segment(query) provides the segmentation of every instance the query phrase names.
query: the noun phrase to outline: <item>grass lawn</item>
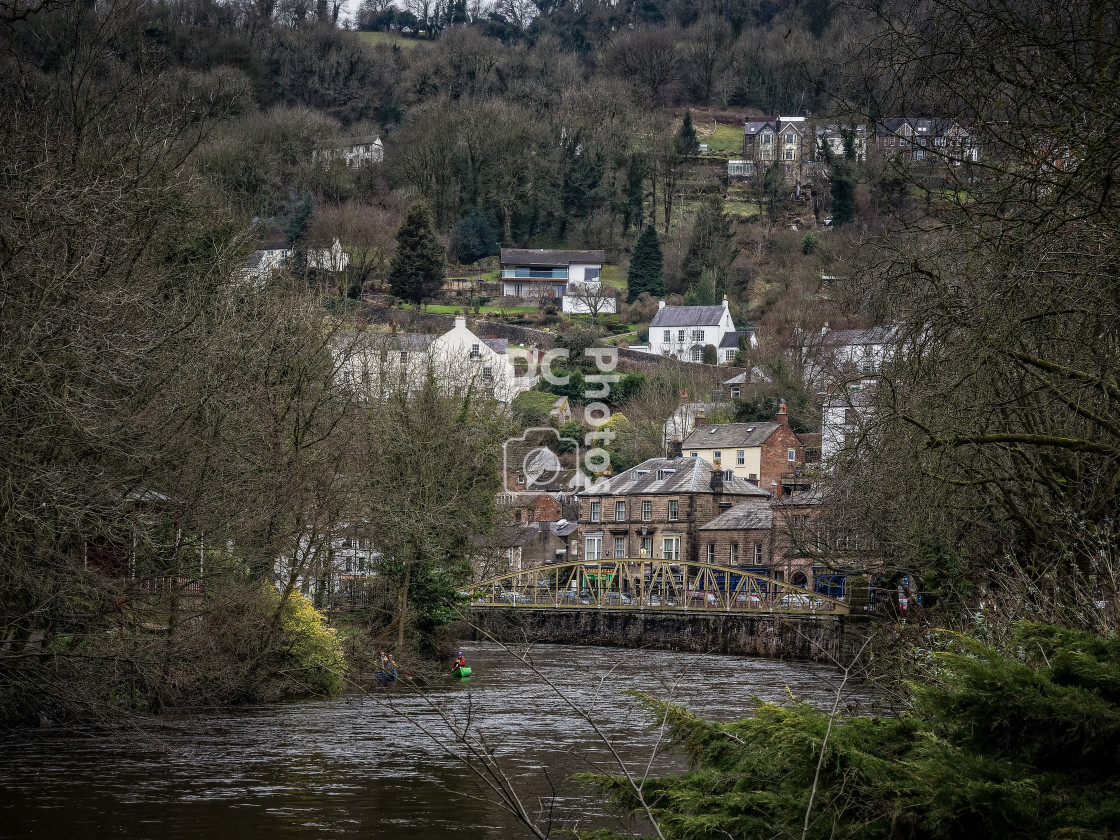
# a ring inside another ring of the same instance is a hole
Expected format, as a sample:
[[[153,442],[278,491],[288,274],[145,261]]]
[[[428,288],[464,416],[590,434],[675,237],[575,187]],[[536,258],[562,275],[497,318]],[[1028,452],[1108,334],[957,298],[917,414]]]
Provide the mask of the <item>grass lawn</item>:
[[[709,154],[724,156],[737,159],[741,157],[744,133],[744,125],[733,125],[717,124],[713,133],[710,126],[696,125],[699,142],[708,144]]]
[[[371,46],[382,45],[391,46],[396,45],[404,49],[413,49],[422,42],[418,39],[406,38],[391,32],[375,32],[361,31],[357,33],[362,42]]]
[[[762,213],[762,206],[756,202],[751,201],[729,200],[724,203],[724,209],[727,214],[742,218],[748,218],[754,216],[760,216]]]
[[[601,280],[602,284],[615,288],[625,292],[627,288],[627,280],[622,274],[620,265],[603,265],[601,273]]]

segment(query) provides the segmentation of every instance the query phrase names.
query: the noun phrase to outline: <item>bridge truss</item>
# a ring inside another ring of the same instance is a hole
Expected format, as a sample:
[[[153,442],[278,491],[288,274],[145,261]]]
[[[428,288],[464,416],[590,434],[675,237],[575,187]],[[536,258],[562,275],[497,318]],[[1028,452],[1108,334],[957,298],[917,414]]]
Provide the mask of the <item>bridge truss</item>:
[[[593,562],[568,562],[514,571],[471,585],[471,607],[503,609],[527,608],[640,610],[847,615],[851,607],[844,601],[764,576],[735,568],[704,563],[683,563],[667,560],[643,558]]]

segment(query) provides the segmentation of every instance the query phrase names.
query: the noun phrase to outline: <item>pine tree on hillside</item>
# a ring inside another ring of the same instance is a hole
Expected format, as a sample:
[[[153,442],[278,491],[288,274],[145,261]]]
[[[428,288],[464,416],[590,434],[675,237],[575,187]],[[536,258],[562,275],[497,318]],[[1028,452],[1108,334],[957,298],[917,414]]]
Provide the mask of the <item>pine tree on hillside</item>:
[[[703,204],[698,211],[686,254],[682,264],[682,277],[686,289],[692,289],[699,282],[703,271],[712,271],[717,277],[717,283],[725,283],[728,270],[738,253],[738,249],[733,245],[734,235],[730,218],[724,213],[723,201],[718,195]]]
[[[426,204],[422,202],[416,202],[409,207],[404,220],[397,233],[397,252],[390,265],[389,281],[392,294],[415,305],[437,294],[444,281],[444,251],[435,234],[430,213]]]
[[[655,227],[647,224],[642,230],[633,250],[628,273],[628,282],[627,303],[633,303],[644,291],[656,298],[664,297],[665,289],[662,271],[663,267],[663,257]]]
[[[694,128],[690,111],[686,110],[681,126],[677,133],[675,140],[675,147],[677,154],[682,156],[695,155],[699,153],[699,141],[696,132]]]

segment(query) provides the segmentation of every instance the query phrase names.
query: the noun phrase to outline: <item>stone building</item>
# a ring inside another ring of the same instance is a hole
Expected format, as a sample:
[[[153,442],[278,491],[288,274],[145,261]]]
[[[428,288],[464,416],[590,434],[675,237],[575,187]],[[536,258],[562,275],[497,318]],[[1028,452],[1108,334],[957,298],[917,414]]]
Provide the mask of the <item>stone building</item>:
[[[702,417],[698,419],[695,427],[682,444],[683,455],[704,459],[710,463],[719,462],[736,477],[755,483],[778,496],[798,490],[802,484],[800,470],[805,464],[804,448],[800,439],[790,428],[784,401],[774,421],[747,423],[707,424]]]
[[[699,528],[737,505],[752,503],[764,510],[770,497],[768,492],[700,458],[675,457],[666,459],[650,459],[620,474],[601,481],[579,494],[578,539],[572,549],[581,551],[585,562],[616,558],[655,558],[701,563]]]

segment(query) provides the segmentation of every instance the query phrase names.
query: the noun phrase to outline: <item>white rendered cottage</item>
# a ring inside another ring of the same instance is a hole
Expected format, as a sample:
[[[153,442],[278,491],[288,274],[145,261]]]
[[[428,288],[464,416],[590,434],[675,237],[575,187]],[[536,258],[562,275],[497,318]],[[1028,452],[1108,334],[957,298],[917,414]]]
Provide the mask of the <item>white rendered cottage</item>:
[[[713,345],[717,352],[717,363],[724,364],[732,361],[739,349],[740,334],[736,331],[725,296],[721,306],[666,306],[664,301],[659,301],[659,309],[651,323],[649,331],[650,353],[662,355],[670,355],[683,361],[703,362],[703,350],[706,345]]]

